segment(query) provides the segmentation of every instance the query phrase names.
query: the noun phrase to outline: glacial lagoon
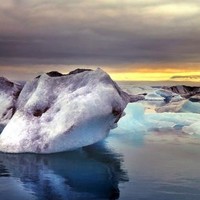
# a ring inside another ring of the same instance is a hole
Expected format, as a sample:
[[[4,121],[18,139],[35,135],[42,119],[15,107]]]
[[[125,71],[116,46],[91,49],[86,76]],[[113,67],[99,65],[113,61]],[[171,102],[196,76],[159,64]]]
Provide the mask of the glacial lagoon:
[[[194,111],[198,111],[200,107],[199,103],[188,101],[178,104],[179,111],[158,113],[156,109],[165,108],[178,109],[165,103],[160,97],[156,96],[156,101],[149,100],[130,104],[125,108],[126,115],[119,120],[118,124],[118,128],[111,130],[107,138],[98,143],[68,152],[48,154],[34,154],[22,153],[18,154],[0,153],[0,200],[98,200],[113,200],[117,199],[126,200],[200,200],[200,170],[199,147],[200,143],[199,134],[199,113]],[[149,96],[155,98],[155,94]]]
[[[186,200],[190,199],[195,200],[199,200],[200,196],[200,172],[199,174],[200,165],[198,145],[190,144],[180,145],[182,144],[172,144],[164,142],[145,142],[141,137],[133,137],[127,134],[119,135],[121,134],[111,133],[108,138],[101,142],[75,151],[47,155],[27,154],[10,154],[0,153],[0,192],[2,200],[28,200],[50,200],[97,199],[101,200],[108,199],[115,199],[130,200],[128,199],[143,200]]]

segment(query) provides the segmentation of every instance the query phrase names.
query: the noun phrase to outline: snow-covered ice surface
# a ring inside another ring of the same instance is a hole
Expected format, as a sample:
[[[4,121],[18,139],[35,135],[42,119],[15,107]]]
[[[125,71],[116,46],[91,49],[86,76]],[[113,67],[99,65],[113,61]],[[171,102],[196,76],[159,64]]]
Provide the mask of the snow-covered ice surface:
[[[108,74],[100,69],[94,71],[88,70],[79,70],[79,69],[72,72],[67,75],[63,75],[57,72],[46,73],[25,84],[17,101],[16,111],[12,118],[4,129],[0,137],[0,151],[17,153],[22,152],[51,153],[75,149],[81,147],[92,144],[106,137],[110,129],[113,128],[123,113],[123,111],[130,99],[128,95],[120,89],[116,83],[112,81]]]
[[[14,113],[16,108],[16,102],[19,94],[22,88],[22,85],[18,83],[18,84],[12,82],[6,79],[7,78],[0,77],[0,129],[6,125]]]

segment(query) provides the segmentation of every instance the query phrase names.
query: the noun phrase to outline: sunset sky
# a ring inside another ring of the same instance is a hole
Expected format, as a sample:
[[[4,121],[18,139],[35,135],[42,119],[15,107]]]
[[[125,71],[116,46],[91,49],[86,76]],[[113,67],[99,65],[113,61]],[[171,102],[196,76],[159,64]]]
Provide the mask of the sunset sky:
[[[0,5],[0,76],[6,76],[11,79],[16,80],[27,80],[41,73],[53,70],[60,71],[66,73],[75,68],[95,68],[100,67],[106,71],[116,80],[167,80],[174,76],[200,75],[200,0],[194,0],[96,0],[5,0]]]

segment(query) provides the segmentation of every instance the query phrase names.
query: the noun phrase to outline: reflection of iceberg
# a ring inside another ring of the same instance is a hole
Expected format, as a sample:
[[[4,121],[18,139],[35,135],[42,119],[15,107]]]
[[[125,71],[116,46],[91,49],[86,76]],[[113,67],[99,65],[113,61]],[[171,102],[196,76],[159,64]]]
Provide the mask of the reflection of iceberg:
[[[118,182],[127,180],[126,175],[121,168],[121,157],[104,148],[102,145],[95,145],[93,146],[87,147],[82,150],[78,151],[62,153],[58,154],[46,155],[22,154],[17,155],[5,154],[0,154],[0,161],[13,176],[20,180],[21,184],[31,193],[40,197],[37,199],[117,199],[119,196]]]

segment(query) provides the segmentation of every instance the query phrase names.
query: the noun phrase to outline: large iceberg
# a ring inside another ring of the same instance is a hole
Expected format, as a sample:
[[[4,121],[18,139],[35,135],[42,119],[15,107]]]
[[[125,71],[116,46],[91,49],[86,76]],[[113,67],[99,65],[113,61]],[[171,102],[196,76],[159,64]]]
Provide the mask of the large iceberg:
[[[112,81],[108,74],[100,69],[94,71],[78,69],[66,75],[63,75],[57,72],[52,72],[44,74],[25,84],[18,98],[16,106],[16,111],[0,136],[0,151],[17,153],[20,152],[27,152],[46,153],[59,152],[73,149],[92,144],[106,137],[110,129],[116,126],[117,121],[120,119],[127,104],[130,100],[130,96],[121,90],[116,83]]]

